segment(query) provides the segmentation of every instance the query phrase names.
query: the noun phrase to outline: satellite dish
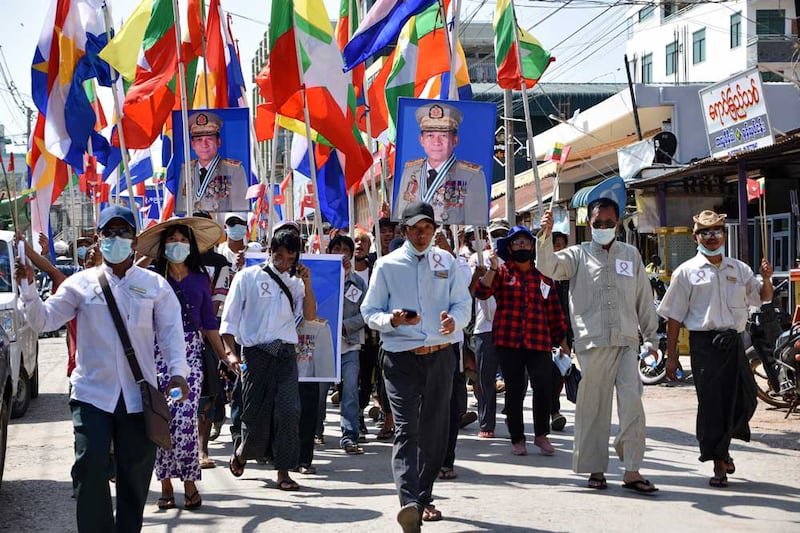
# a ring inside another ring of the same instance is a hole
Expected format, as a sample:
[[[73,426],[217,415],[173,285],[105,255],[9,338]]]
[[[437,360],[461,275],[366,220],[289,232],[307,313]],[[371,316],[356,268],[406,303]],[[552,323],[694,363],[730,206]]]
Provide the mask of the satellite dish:
[[[676,152],[677,146],[677,137],[671,132],[666,131],[656,135],[653,139],[656,150],[654,163],[671,164],[673,161],[673,157]]]

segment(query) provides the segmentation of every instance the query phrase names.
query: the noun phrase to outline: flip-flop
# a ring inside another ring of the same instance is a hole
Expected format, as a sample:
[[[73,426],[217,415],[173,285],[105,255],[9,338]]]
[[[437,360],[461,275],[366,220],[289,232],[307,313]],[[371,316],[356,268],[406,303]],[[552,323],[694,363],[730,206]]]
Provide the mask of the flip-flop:
[[[175,500],[173,495],[173,497],[165,498],[163,497],[158,499],[157,503],[158,509],[162,510],[166,510],[176,508]]]
[[[424,507],[422,515],[422,520],[430,522],[441,521],[442,519],[442,513],[432,505],[429,505]]]
[[[202,504],[202,499],[199,494],[199,490],[195,490],[195,492],[191,495],[186,495],[185,498],[184,509],[190,510],[199,508]]]
[[[734,474],[736,470],[736,468],[732,457],[728,456],[724,461],[724,462],[726,469],[726,474]]]
[[[454,469],[447,467],[443,467],[440,471],[438,478],[442,480],[449,480],[456,479],[458,476]]]
[[[626,483],[623,483],[622,487],[631,490],[644,494],[651,494],[657,492],[659,489],[652,484],[649,480],[643,479],[638,480]]]
[[[229,463],[229,469],[235,477],[241,477],[245,471],[246,462],[241,462],[235,452],[231,456]]]
[[[604,490],[608,488],[607,481],[604,477],[599,478],[590,476],[588,480],[588,488],[600,490]]]
[[[295,491],[299,490],[299,486],[296,482],[291,479],[284,479],[277,482],[277,489],[284,491]]]
[[[714,476],[709,479],[709,486],[716,488],[726,488],[728,485],[728,480],[726,474],[721,476]]]
[[[215,461],[212,459],[208,457],[204,458],[201,458],[199,463],[201,469],[206,469],[215,468],[216,466]]]

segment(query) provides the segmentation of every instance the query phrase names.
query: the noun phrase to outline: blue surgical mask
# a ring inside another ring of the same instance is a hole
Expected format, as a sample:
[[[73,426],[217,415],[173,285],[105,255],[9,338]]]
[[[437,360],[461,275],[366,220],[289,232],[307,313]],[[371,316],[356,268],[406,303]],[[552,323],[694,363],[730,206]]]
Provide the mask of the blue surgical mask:
[[[714,256],[723,255],[725,251],[725,246],[723,245],[718,248],[719,249],[714,250],[710,250],[701,244],[698,243],[697,247],[697,251],[704,255],[709,256]]]
[[[88,250],[88,247],[84,246],[80,246],[76,248],[76,253],[79,260],[84,260]]]
[[[189,255],[191,250],[189,243],[175,242],[165,244],[165,256],[170,262],[178,264],[184,262]]]
[[[120,237],[113,237],[111,238],[101,238],[100,243],[100,250],[102,254],[104,262],[111,264],[118,264],[123,262],[131,256],[133,239],[127,239]]]
[[[608,245],[615,239],[616,235],[616,228],[598,229],[600,228],[592,228],[591,233],[592,240],[598,244],[602,246]]]
[[[411,255],[425,255],[433,246],[433,240],[432,238],[427,248],[423,250],[417,250],[409,240],[406,240],[403,245],[406,249]]]
[[[243,240],[245,238],[247,231],[247,227],[241,224],[237,224],[232,226],[226,226],[226,232],[227,236],[230,240],[237,241]]]

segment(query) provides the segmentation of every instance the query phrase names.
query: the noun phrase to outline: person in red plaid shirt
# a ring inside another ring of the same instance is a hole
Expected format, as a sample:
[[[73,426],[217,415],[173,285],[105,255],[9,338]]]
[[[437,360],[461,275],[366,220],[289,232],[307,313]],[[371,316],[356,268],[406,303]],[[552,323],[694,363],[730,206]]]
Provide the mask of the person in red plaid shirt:
[[[484,300],[494,295],[498,306],[493,321],[492,337],[506,384],[505,413],[514,455],[527,455],[524,430],[523,404],[527,388],[525,369],[530,379],[534,397],[534,443],[543,455],[553,455],[555,450],[547,437],[550,431],[550,416],[553,381],[551,347],[560,345],[565,353],[569,353],[566,341],[567,326],[554,282],[540,273],[535,267],[533,261],[534,236],[525,226],[515,226],[506,237],[498,240],[497,249],[490,253],[490,268],[482,278],[475,291],[475,297]],[[506,262],[499,266],[498,256]]]

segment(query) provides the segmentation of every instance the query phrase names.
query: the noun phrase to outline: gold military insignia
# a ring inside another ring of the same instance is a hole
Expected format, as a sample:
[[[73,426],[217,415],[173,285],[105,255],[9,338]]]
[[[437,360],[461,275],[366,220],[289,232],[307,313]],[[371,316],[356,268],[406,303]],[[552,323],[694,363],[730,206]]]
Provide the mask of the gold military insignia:
[[[242,165],[241,161],[233,159],[226,158],[221,161],[223,162],[230,165],[237,166],[242,166]]]
[[[428,117],[434,119],[441,119],[444,115],[444,110],[439,104],[435,104],[430,107]]]
[[[405,163],[405,167],[413,166],[421,164],[424,162],[424,158],[420,158],[408,161]]]
[[[482,167],[480,165],[470,162],[466,161],[458,160],[457,165],[464,168],[475,171],[480,171]]]
[[[201,126],[208,124],[208,118],[206,114],[202,113],[201,113],[199,114],[198,114],[195,120],[195,124]]]

